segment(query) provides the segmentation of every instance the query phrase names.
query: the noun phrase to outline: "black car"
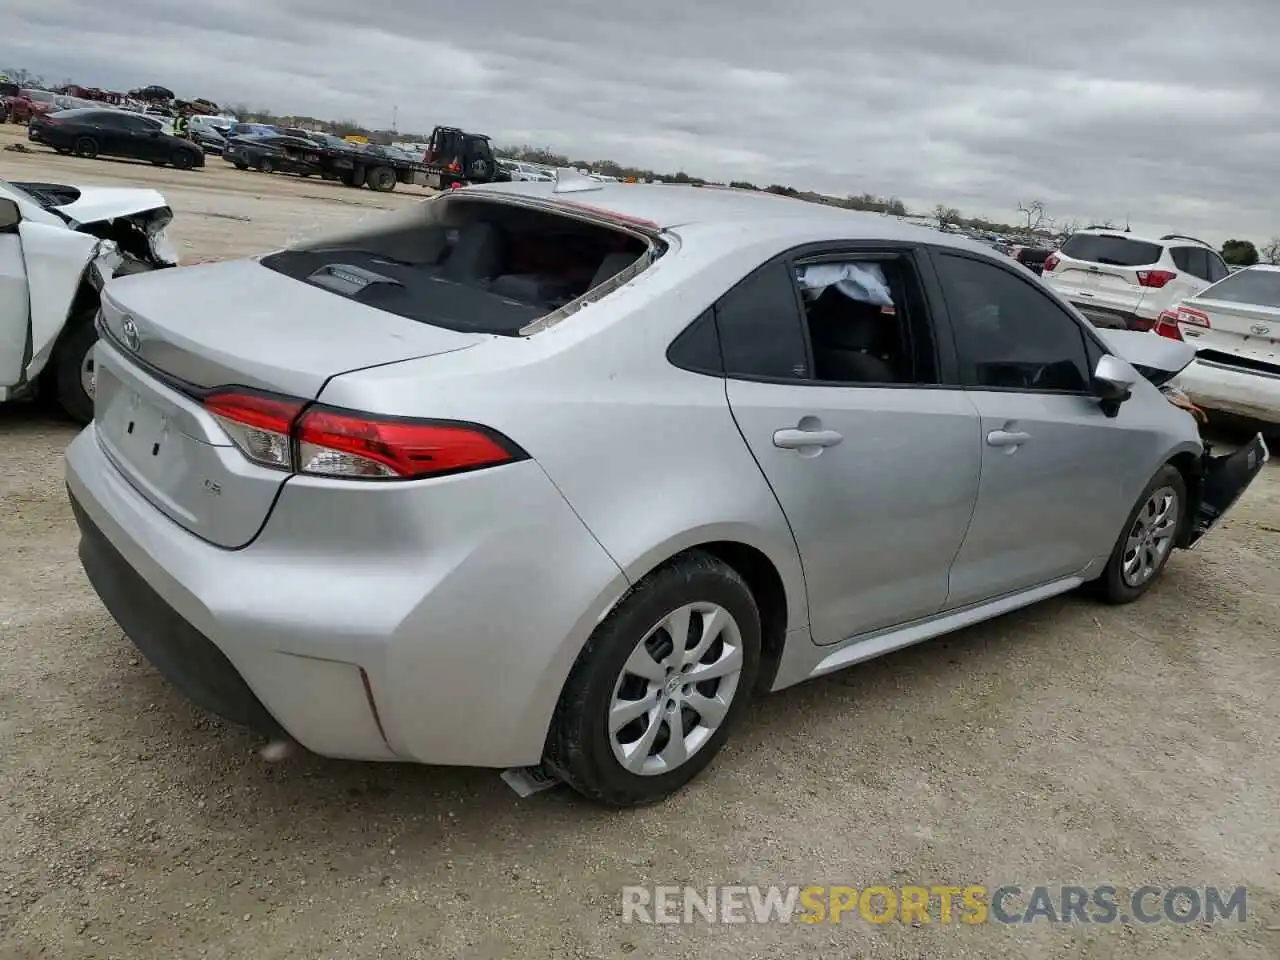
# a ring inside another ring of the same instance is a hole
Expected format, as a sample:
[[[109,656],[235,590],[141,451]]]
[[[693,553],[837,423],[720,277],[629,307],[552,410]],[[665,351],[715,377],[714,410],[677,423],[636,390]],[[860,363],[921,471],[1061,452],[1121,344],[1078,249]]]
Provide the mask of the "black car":
[[[188,140],[165,133],[158,120],[140,114],[103,108],[90,107],[65,110],[31,118],[27,136],[31,141],[47,145],[64,154],[72,153],[85,158],[104,156],[129,158],[149,161],[157,165],[171,165],[183,169],[205,166],[203,150]]]
[[[308,176],[318,174],[320,158],[317,144],[312,140],[278,134],[231,137],[222,151],[223,158],[241,170],[253,168],[265,173],[280,172],[292,173]]]
[[[1024,246],[1016,249],[1014,259],[1037,275],[1042,275],[1045,261],[1053,251],[1047,248]]]

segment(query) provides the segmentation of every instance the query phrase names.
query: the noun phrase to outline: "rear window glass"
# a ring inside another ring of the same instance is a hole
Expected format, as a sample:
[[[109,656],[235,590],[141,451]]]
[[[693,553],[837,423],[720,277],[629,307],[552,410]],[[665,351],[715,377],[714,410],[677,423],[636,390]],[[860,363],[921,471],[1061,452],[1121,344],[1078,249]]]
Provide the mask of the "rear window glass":
[[[1143,266],[1155,263],[1161,259],[1162,247],[1157,244],[1109,235],[1085,234],[1074,234],[1062,245],[1061,253],[1073,259],[1095,263],[1129,267]]]
[[[1202,292],[1198,298],[1237,303],[1259,305],[1280,308],[1280,271],[1245,269],[1230,276]]]
[[[545,210],[480,199],[446,196],[380,218],[347,234],[311,242],[262,258],[262,265],[300,281],[408,319],[458,331],[517,336],[521,328],[565,306],[634,264],[649,252],[649,242],[638,235]]]

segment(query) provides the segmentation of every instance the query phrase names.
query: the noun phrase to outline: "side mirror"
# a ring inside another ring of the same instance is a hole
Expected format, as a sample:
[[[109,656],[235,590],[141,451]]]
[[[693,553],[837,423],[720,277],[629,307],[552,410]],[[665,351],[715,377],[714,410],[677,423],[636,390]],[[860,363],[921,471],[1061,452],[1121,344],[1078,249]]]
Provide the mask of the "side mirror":
[[[1100,358],[1094,371],[1092,386],[1095,393],[1101,401],[1103,411],[1109,418],[1117,415],[1120,405],[1131,397],[1132,391],[1139,379],[1139,374],[1129,363],[1118,357],[1108,354]]]
[[[14,228],[21,222],[22,218],[20,210],[16,202],[7,198],[0,198],[0,230],[9,230]]]

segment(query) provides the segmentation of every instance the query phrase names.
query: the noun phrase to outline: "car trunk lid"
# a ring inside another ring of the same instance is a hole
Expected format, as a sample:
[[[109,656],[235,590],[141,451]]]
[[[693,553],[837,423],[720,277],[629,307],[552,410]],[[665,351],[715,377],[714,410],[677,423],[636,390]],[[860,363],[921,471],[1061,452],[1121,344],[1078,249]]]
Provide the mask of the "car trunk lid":
[[[112,280],[104,294],[104,320],[109,334],[146,365],[197,388],[236,384],[312,399],[331,376],[351,370],[462,349],[484,340],[484,336],[413,322],[333,294],[265,268],[253,259],[162,271]],[[137,345],[133,347],[125,327],[127,320]]]
[[[155,507],[190,532],[218,546],[236,549],[253,541],[290,473],[246,460],[218,420],[200,401],[210,388],[233,385],[309,400],[316,397],[330,377],[368,367],[465,349],[487,337],[420,324],[352,302],[265,269],[252,260],[174,269],[109,282],[98,324],[103,337],[95,354],[95,428],[101,447],[124,477]]]

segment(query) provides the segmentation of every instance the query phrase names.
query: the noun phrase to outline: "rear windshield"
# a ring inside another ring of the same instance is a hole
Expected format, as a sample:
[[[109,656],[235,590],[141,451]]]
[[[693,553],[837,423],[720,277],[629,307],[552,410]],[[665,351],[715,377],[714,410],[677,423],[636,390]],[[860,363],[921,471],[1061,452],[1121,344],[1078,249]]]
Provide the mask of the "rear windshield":
[[[1280,308],[1280,271],[1246,269],[1233,274],[1202,292],[1197,299],[1203,299]]]
[[[345,236],[314,241],[262,258],[263,266],[306,283],[414,321],[464,332],[518,335],[521,328],[576,301],[580,296],[632,266],[651,249],[648,240],[637,234],[540,209],[462,196],[444,196],[386,216]]]
[[[1156,263],[1162,258],[1162,247],[1157,244],[1117,236],[1090,234],[1074,234],[1062,246],[1061,253],[1073,259],[1101,264],[1129,267],[1145,266]]]

